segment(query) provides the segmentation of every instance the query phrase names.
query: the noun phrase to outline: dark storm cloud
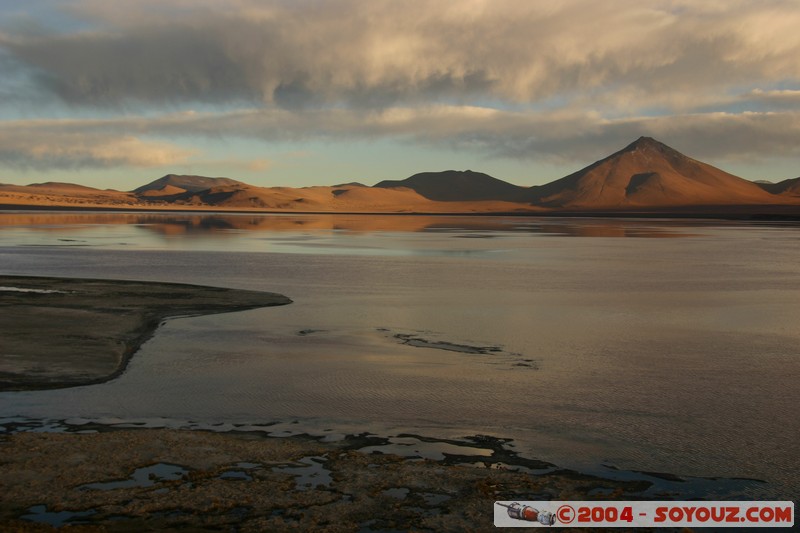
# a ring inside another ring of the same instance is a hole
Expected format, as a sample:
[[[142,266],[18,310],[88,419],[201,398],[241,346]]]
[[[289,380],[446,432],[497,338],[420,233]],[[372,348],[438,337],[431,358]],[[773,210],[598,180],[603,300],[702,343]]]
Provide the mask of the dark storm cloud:
[[[94,22],[93,30],[32,36],[7,34],[0,44],[37,73],[41,83],[69,102],[93,105],[135,100],[156,103],[180,101],[258,101],[295,109],[336,103],[357,107],[381,107],[398,103],[477,102],[486,99],[531,103],[563,93],[598,96],[607,107],[650,105],[689,108],[707,102],[734,85],[778,75],[799,78],[798,41],[792,28],[800,24],[800,12],[787,1],[706,3],[690,6],[685,2],[625,1],[604,3],[570,0],[553,4],[511,1],[410,2],[373,2],[334,0],[327,2],[198,2],[194,10],[188,3],[145,1],[130,3],[79,2],[74,12]]]
[[[202,34],[202,30],[178,27],[168,31],[141,31],[135,35],[94,35],[60,36],[44,39],[27,40],[22,43],[6,42],[5,46],[22,62],[31,67],[40,84],[51,90],[68,103],[99,105],[113,104],[127,99],[164,102],[188,100],[212,101],[236,99],[253,99],[259,97],[247,84],[247,74],[240,65],[233,61],[217,43]]]

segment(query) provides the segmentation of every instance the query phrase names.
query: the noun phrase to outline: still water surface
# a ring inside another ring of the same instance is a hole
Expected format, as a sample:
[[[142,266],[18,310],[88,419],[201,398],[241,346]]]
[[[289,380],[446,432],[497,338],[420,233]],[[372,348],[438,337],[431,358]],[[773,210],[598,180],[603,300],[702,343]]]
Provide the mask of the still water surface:
[[[512,438],[517,451],[561,465],[591,470],[600,465],[689,476],[754,478],[769,481],[747,488],[743,495],[793,499],[799,495],[800,423],[797,416],[800,403],[800,227],[717,222],[470,217],[0,213],[0,272],[6,274],[117,278],[191,283],[280,292],[295,300],[289,306],[169,321],[134,357],[125,374],[110,383],[62,390],[0,394],[1,416],[138,420],[161,418],[205,424],[295,422],[304,430],[396,434],[404,432],[442,438],[481,434]]]

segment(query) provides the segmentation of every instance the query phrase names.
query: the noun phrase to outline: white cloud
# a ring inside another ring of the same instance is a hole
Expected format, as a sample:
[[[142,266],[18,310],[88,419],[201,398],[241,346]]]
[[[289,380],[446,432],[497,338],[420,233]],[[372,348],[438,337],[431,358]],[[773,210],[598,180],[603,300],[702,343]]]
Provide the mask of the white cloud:
[[[754,89],[743,96],[744,98],[753,100],[773,103],[795,105],[800,103],[800,90],[792,90],[788,89],[780,90],[770,90]]]
[[[59,168],[79,169],[84,168],[141,167],[156,167],[181,163],[186,161],[193,152],[169,143],[143,140],[129,135],[117,135],[111,136],[94,131],[88,127],[86,132],[81,132],[80,127],[67,131],[51,130],[36,121],[27,127],[19,128],[23,124],[17,123],[17,127],[0,129],[0,163],[14,168],[44,170]]]

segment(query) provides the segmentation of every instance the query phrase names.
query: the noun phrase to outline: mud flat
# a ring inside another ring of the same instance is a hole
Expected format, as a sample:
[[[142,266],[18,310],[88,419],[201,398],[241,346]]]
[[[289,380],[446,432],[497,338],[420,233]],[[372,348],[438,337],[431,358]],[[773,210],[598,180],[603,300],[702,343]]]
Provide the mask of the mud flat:
[[[501,440],[477,437],[461,445],[406,436],[390,440],[361,434],[330,443],[303,434],[281,439],[254,432],[215,432],[165,429],[102,429],[88,424],[72,428],[86,434],[20,432],[1,435],[2,473],[0,477],[0,530],[36,531],[69,525],[77,531],[138,531],[167,529],[261,531],[492,531],[494,501],[515,498],[538,500],[628,499],[651,486],[648,481],[615,481],[558,469],[548,463],[514,458],[514,454],[503,450]],[[399,442],[410,444],[405,457],[390,452],[402,446]]]
[[[0,391],[59,388],[104,382],[115,377],[123,371],[130,358],[144,341],[148,339],[165,319],[172,317],[201,315],[236,311],[291,303],[290,299],[279,294],[179,284],[113,280],[71,279],[34,277],[0,276]]]

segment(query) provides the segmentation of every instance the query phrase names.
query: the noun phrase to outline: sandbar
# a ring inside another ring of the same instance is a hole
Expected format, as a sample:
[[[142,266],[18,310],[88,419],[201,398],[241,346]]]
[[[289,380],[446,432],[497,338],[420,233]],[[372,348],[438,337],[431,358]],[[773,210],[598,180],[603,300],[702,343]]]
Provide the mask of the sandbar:
[[[106,382],[122,373],[131,357],[165,320],[170,318],[223,313],[292,303],[286,296],[274,293],[182,284],[136,281],[38,277],[0,276],[0,391],[52,389]]]

